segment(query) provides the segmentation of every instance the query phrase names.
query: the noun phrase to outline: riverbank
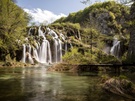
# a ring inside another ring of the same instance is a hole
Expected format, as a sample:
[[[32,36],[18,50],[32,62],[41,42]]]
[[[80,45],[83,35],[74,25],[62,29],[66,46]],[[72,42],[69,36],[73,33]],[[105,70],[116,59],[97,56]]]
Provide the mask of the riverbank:
[[[19,62],[13,61],[9,62],[0,62],[0,68],[8,68],[23,67],[43,67],[47,66],[47,71],[54,72],[90,72],[105,71],[109,71],[117,73],[121,74],[119,73],[125,71],[135,72],[135,67],[134,65],[130,65],[114,64],[89,64],[85,65],[81,64],[70,64],[66,63],[62,62],[64,63],[49,64],[47,65],[38,63],[36,64],[31,64]]]
[[[124,64],[89,64],[85,65],[81,64],[83,65],[77,64],[73,64],[61,63],[57,63],[59,64],[55,64],[49,67],[48,70],[49,71],[64,72],[86,72],[101,71],[111,71],[117,73],[119,73],[125,71],[135,72],[135,65],[131,65],[127,64],[123,65]]]
[[[94,71],[98,71],[102,69],[99,69],[98,65],[95,64],[91,65],[86,65],[74,64],[60,63],[56,64],[55,64],[48,68],[48,71],[52,71],[61,72],[81,72]]]
[[[51,71],[64,72],[77,72],[78,70],[78,65],[74,65],[62,63],[57,63],[59,64],[55,64],[51,66],[47,69],[47,71]]]
[[[4,67],[8,68],[19,67],[31,67],[35,66],[35,64],[31,64],[19,62],[13,61],[11,62],[0,62],[0,68],[4,68]]]

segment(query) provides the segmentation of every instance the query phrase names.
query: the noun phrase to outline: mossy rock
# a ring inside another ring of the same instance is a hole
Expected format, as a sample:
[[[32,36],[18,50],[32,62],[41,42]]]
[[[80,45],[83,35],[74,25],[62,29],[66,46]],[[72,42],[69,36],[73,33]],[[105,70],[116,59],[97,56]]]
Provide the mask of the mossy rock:
[[[12,66],[12,63],[10,62],[6,62],[1,66]]]
[[[118,78],[111,78],[107,80],[106,80],[102,87],[104,87],[102,88],[112,93],[125,97],[130,99],[135,100],[134,96],[135,94],[135,88],[134,84],[130,81],[126,79]]]

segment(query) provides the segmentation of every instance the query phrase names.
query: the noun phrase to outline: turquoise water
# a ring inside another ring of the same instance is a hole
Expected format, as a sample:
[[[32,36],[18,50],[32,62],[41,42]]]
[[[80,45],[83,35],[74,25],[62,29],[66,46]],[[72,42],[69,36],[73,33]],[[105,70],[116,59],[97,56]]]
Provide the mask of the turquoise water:
[[[130,100],[114,94],[112,94],[101,89],[100,82],[102,73],[91,73],[87,74],[87,77],[85,74],[71,73],[64,73],[52,72],[48,72],[46,71],[46,67],[34,67],[28,68],[30,67],[26,68],[4,68],[0,69],[0,101],[130,101]]]

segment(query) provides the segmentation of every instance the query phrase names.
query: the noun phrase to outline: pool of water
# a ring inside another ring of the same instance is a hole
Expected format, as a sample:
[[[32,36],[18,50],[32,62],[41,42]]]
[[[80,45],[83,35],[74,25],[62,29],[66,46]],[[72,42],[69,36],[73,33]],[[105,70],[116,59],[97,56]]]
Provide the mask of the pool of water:
[[[73,73],[65,73],[51,72],[47,72],[46,69],[47,67],[31,67],[25,68],[4,68],[0,69],[0,101],[131,101],[128,99],[126,99],[120,96],[107,92],[103,91],[100,85],[101,73],[92,73],[88,75]]]

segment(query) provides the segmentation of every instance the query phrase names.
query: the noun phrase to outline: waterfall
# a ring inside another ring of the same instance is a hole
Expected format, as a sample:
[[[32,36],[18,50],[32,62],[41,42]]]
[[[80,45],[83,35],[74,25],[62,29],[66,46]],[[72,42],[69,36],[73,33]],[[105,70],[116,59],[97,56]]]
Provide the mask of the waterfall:
[[[33,59],[34,57],[36,61],[39,62],[39,59],[37,50],[34,48],[33,49]]]
[[[111,46],[107,45],[106,45],[103,50],[106,54],[110,54],[110,52]]]
[[[26,59],[27,61],[25,62],[29,62],[27,63],[33,64],[34,62],[30,53],[28,51],[26,54]]]
[[[39,49],[39,61],[42,63],[46,63],[46,59],[47,49],[46,51],[47,46],[45,41],[44,39]]]
[[[58,57],[57,59],[58,52],[57,51],[58,44],[57,39],[54,38],[53,41],[54,39],[54,60],[53,58],[54,62],[57,62]]]
[[[28,32],[29,37],[31,34],[31,27]]]
[[[31,55],[31,45],[29,43],[28,49],[28,51]]]
[[[61,39],[65,41],[65,36],[61,33],[60,32],[60,37],[63,38]]]
[[[120,56],[120,40],[119,42],[117,38],[115,38],[113,42],[113,46],[112,46],[110,51],[111,55],[113,55],[117,57],[118,59]]]
[[[65,52],[67,52],[67,40],[65,43]]]
[[[48,58],[47,62],[50,63],[52,63],[52,58],[51,53],[50,44],[47,40],[47,47],[48,51],[47,55],[48,53]]]
[[[60,39],[59,39],[58,43],[59,41],[59,61],[62,62],[62,43]]]
[[[27,45],[23,44],[23,53],[22,62],[25,63],[26,53],[26,46]]]
[[[26,46],[27,45],[23,44],[23,53],[22,62],[25,63],[27,62],[33,64],[34,63],[31,55],[31,46],[30,45]]]
[[[45,32],[44,34],[42,30],[41,29],[41,25],[38,30],[38,35],[44,37],[42,38],[46,39],[45,36]]]
[[[52,30],[49,28],[47,28],[48,32],[49,35],[53,38],[54,44],[54,53],[53,51],[54,55],[53,53],[54,56],[52,56],[53,58],[53,62],[58,63],[56,62],[61,62],[62,60],[62,42],[59,38],[57,34]],[[60,37],[64,40],[65,40],[65,36],[61,33],[60,32]]]
[[[48,64],[53,63],[62,62],[62,41],[58,38],[61,37],[63,41],[65,41],[65,37],[62,33],[58,34],[60,35],[59,37],[54,31],[49,28],[47,28],[47,29],[44,33],[41,29],[41,25],[38,29],[38,35],[35,37],[33,33],[35,32],[30,30],[33,28],[30,28],[28,32],[28,36],[33,37],[34,45],[31,45],[28,38],[26,38],[26,44],[23,44],[23,53],[22,62],[25,63],[29,63],[33,64],[36,61],[40,63],[43,63]],[[52,37],[53,42],[51,45],[50,43],[46,38],[46,33],[47,35],[46,31],[48,32],[48,35]]]

